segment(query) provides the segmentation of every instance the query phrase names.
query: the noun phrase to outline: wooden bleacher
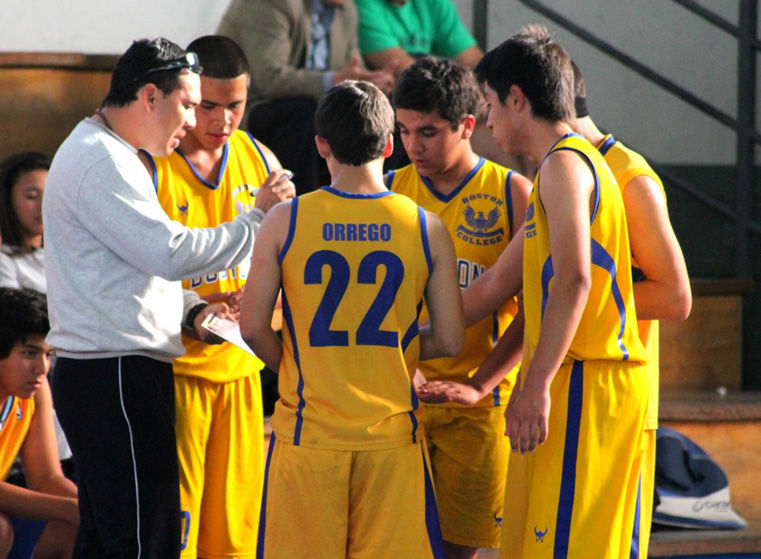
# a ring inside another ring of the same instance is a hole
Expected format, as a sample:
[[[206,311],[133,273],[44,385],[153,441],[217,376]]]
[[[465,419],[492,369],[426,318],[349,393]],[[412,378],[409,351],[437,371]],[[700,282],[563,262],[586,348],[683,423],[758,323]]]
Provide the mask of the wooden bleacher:
[[[761,393],[741,392],[742,356],[742,296],[752,290],[752,282],[716,280],[693,280],[693,309],[689,318],[681,323],[661,321],[661,384],[660,423],[684,434],[705,450],[724,470],[729,478],[732,507],[748,521],[748,529],[740,531],[712,531],[671,529],[655,531],[651,538],[649,557],[674,557],[696,555],[752,554],[761,558],[761,491],[758,484],[761,477]]]
[[[93,114],[108,91],[110,75],[119,57],[108,55],[88,55],[73,53],[0,53],[0,121],[3,126],[3,133],[0,137],[0,159],[19,151],[30,150],[40,151],[52,157],[58,147],[80,120]]]

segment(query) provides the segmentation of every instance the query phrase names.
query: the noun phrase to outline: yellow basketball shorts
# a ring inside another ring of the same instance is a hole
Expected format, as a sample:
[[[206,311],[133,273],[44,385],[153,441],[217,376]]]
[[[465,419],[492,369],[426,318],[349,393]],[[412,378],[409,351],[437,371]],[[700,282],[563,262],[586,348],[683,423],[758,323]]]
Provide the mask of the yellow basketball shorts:
[[[499,548],[509,447],[509,440],[505,435],[504,406],[459,408],[427,405],[423,419],[441,523],[442,534],[445,541],[464,546],[494,548]]]
[[[281,442],[273,435],[267,460],[260,530],[258,557],[265,559],[443,559],[443,545],[424,442],[387,450],[357,451],[337,451],[309,448]]]
[[[195,557],[199,555],[206,559],[255,557],[264,468],[263,429],[261,391],[258,373],[229,383],[217,383],[195,377],[175,376],[175,387],[177,414],[176,432],[180,469],[180,493],[182,512],[182,557]]]
[[[653,507],[655,476],[656,429],[645,429],[643,439],[644,446],[641,473],[640,502],[639,543],[638,553],[631,556],[638,559],[643,559],[647,558],[649,547],[649,541],[651,530]]]
[[[508,467],[500,557],[531,559],[615,559],[628,558],[638,543],[638,501],[643,447],[644,425],[649,383],[645,364],[605,361],[577,362],[562,365],[550,387],[551,404],[547,441],[534,452],[526,455],[511,453]]]

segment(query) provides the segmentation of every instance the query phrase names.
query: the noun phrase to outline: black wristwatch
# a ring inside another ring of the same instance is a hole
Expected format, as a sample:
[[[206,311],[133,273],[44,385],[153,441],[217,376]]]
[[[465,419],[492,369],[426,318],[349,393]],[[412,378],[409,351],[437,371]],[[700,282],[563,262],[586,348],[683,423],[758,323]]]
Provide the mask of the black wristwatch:
[[[198,304],[190,309],[187,314],[184,325],[189,328],[194,329],[194,321],[198,314],[209,304],[204,302]]]

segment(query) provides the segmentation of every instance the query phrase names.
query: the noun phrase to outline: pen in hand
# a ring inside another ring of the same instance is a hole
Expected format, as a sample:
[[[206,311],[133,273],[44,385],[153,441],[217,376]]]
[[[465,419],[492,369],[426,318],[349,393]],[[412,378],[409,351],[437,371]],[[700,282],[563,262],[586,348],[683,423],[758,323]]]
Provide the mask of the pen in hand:
[[[278,180],[275,184],[292,179],[295,174],[289,170],[286,170],[285,172]],[[258,193],[260,189],[260,186],[249,191],[251,197],[255,197]]]

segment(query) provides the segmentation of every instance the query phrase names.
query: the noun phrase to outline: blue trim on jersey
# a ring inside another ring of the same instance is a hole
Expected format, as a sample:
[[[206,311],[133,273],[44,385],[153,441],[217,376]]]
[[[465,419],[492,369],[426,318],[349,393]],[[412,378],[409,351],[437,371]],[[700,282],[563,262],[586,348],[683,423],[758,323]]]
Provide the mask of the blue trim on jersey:
[[[617,344],[623,353],[623,360],[626,361],[629,357],[629,353],[622,340],[625,329],[626,319],[626,307],[616,279],[616,265],[614,260],[602,246],[596,240],[592,239],[591,244],[591,260],[593,265],[596,265],[606,270],[611,278],[611,294],[614,299],[619,313],[620,327],[617,339]]]
[[[575,495],[577,460],[583,400],[583,361],[574,361],[571,369],[568,393],[568,399],[565,438],[563,460],[554,545],[554,559],[562,559],[567,558],[570,535],[570,531]]]
[[[549,282],[554,276],[554,268],[552,262],[551,254],[545,262],[542,268],[541,276],[542,294],[540,321],[542,321],[549,294]]]
[[[616,143],[616,139],[610,134],[604,141],[598,149],[599,153],[600,152],[604,157],[610,149]]]
[[[510,237],[512,238],[515,232],[513,221],[513,205],[511,189],[511,179],[514,171],[510,170],[507,175],[505,186],[505,194],[504,196],[507,209],[507,218],[511,233]]]
[[[425,211],[422,207],[418,206],[418,212],[421,231],[421,239],[426,260],[428,268],[429,277],[432,272],[432,267],[433,267],[427,230]]]
[[[641,501],[641,473],[638,482],[638,489],[634,521],[631,544],[630,559],[639,559],[640,555],[639,543],[640,535],[639,527],[640,529]]]
[[[179,147],[175,149],[175,152],[182,157],[188,165],[195,176],[203,185],[212,190],[217,190],[221,183],[225,171],[229,153],[229,145],[227,141],[223,148],[223,155],[219,173],[217,180],[217,184],[212,184],[199,174],[198,170],[195,167],[182,152]]]
[[[354,193],[350,193],[342,191],[336,189],[331,186],[324,186],[320,189],[333,194],[344,198],[355,199],[375,199],[384,197],[396,194],[390,191],[376,193],[364,194]]]
[[[2,429],[11,413],[11,412],[14,407],[16,400],[16,396],[9,396],[5,403],[5,404],[0,415],[0,430]]]
[[[385,185],[389,190],[392,190],[392,186],[394,179],[395,174],[395,170],[390,170],[387,174],[386,178]]]
[[[461,182],[456,189],[447,195],[444,195],[435,190],[433,185],[428,177],[423,176],[418,173],[423,183],[434,197],[443,202],[448,202],[457,196],[479,170],[481,169],[485,162],[485,158],[481,157],[476,165]]]
[[[256,559],[264,559],[265,529],[266,531],[266,508],[270,465],[276,439],[274,431],[271,435],[265,467],[263,490],[261,501],[257,544]]]
[[[152,169],[152,180],[154,189],[158,194],[158,172],[156,164],[154,159],[147,151],[143,150],[138,150],[144,153]]]
[[[418,426],[418,421],[416,417],[414,412],[419,408],[419,401],[417,395],[415,391],[414,383],[410,381],[411,401],[412,410],[408,412],[411,420],[412,428],[411,432],[413,444],[417,443],[416,433]]]
[[[291,209],[288,233],[286,239],[279,255],[279,263],[282,264],[287,252],[291,245],[295,234],[295,230],[298,208],[298,197],[296,197],[291,200]]]
[[[271,171],[269,165],[261,148],[258,142],[250,132],[246,132],[246,134],[258,152],[265,167],[266,173],[269,175]]]
[[[304,386],[304,380],[300,363],[300,358],[298,348],[298,343],[295,330],[292,313],[290,308],[285,290],[282,291],[282,307],[283,317],[290,332],[293,349],[294,359],[299,375],[299,380],[297,386],[297,392],[299,399],[296,414],[297,419],[293,435],[293,442],[294,446],[299,446],[300,442],[300,438],[303,422],[303,410],[306,404],[303,394]]]
[[[425,512],[426,526],[433,559],[444,559],[443,538],[440,526],[440,521],[436,502],[435,493],[424,450],[421,448],[423,466],[425,477]]]
[[[412,323],[407,330],[402,338],[401,343],[401,347],[402,353],[405,353],[409,345],[412,341],[419,333],[419,316],[420,316],[423,304],[422,298],[417,305],[417,311],[416,316]]]
[[[590,224],[593,223],[599,208],[600,201],[601,187],[597,171],[590,158],[583,152],[575,148],[568,146],[564,146],[554,151],[559,151],[563,150],[572,151],[580,155],[583,159],[587,161],[589,167],[593,174],[595,183],[595,200],[593,210],[590,217]]]

